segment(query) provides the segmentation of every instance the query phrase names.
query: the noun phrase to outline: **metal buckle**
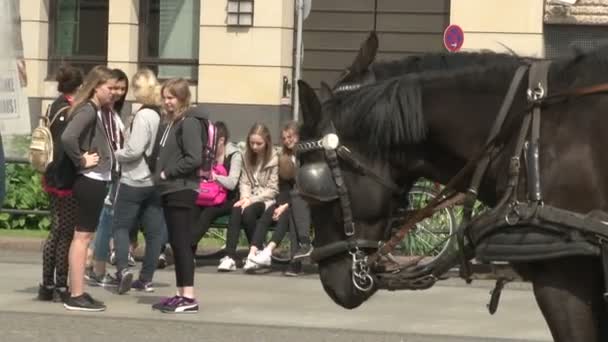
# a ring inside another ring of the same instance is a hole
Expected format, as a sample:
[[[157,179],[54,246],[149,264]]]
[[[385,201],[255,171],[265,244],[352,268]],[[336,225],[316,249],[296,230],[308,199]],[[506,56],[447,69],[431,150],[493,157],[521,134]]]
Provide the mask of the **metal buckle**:
[[[527,91],[527,97],[529,102],[538,102],[545,97],[545,90],[541,83],[539,82],[537,86],[533,89],[529,88]]]
[[[356,246],[348,252],[352,257],[352,281],[354,286],[359,290],[363,292],[369,292],[374,286],[374,280],[369,273],[370,273],[370,269],[368,263],[368,256]]]

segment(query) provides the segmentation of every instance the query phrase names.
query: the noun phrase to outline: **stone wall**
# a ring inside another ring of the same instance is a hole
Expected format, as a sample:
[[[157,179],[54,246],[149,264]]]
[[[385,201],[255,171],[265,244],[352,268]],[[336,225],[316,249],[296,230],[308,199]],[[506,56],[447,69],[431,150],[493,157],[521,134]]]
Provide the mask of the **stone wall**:
[[[547,0],[545,4],[544,23],[551,24],[565,24],[588,25],[608,25],[608,0],[578,0],[571,6],[566,6],[558,4],[551,0]]]

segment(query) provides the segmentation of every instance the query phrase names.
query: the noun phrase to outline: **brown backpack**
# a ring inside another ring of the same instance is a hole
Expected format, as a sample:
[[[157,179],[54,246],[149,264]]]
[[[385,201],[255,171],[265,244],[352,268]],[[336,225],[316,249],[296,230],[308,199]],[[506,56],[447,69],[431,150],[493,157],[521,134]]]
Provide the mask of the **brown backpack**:
[[[70,108],[70,106],[66,106],[59,109],[53,118],[53,120],[49,120],[50,105],[45,114],[41,115],[38,126],[33,131],[31,137],[31,143],[29,147],[29,159],[30,163],[34,169],[44,174],[49,164],[53,161],[53,140],[50,128],[55,120],[57,118],[61,116],[61,114]]]

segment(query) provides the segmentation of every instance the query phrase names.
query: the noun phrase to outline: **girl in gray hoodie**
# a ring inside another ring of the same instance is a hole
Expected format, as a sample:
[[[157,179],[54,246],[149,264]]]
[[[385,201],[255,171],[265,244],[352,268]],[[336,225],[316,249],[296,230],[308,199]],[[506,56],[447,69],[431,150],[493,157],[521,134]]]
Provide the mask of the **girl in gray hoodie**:
[[[202,163],[203,141],[207,141],[200,120],[204,118],[203,114],[196,110],[186,110],[190,103],[190,94],[188,82],[182,79],[174,79],[166,82],[161,89],[164,109],[167,113],[169,123],[162,133],[159,145],[159,156],[155,166],[155,183],[161,195],[161,201],[169,235],[169,241],[174,254],[177,291],[177,295],[162,300],[151,307],[164,312],[179,313],[198,312],[198,304],[194,295],[194,259],[191,247],[191,233],[192,219],[199,182],[198,171]]]
[[[117,274],[119,279],[118,294],[128,292],[132,285],[135,289],[149,292],[153,292],[152,280],[163,240],[164,221],[159,194],[152,178],[154,167],[146,157],[152,155],[160,121],[160,86],[153,72],[148,69],[142,69],[135,74],[132,81],[132,88],[136,102],[141,103],[142,107],[137,111],[128,130],[128,136],[124,148],[117,151],[115,155],[122,168],[122,172],[115,200],[112,228],[116,253]],[[133,275],[129,267],[129,232],[138,222],[139,217],[144,227],[144,235],[146,243],[143,265],[138,279],[132,284]]]

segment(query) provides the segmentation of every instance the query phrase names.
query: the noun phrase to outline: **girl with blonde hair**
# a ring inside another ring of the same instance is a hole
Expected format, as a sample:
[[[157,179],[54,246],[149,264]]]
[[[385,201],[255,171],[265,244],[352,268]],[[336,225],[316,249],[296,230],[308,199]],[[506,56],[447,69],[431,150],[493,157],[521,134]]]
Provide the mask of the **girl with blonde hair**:
[[[275,198],[278,193],[278,157],[274,152],[270,133],[267,127],[259,122],[251,127],[247,137],[246,151],[243,160],[243,169],[239,186],[240,198],[234,205],[230,217],[225,250],[226,256],[220,260],[218,271],[227,272],[236,270],[236,250],[238,239],[242,224],[250,242],[253,243],[253,235],[255,231],[258,219],[263,215],[265,211],[274,206]],[[254,268],[256,264],[252,260],[258,250],[252,248],[244,266],[245,270]]]
[[[151,307],[162,312],[173,313],[190,313],[198,311],[198,304],[194,294],[194,258],[191,246],[192,239],[190,230],[193,223],[196,197],[199,184],[199,177],[198,172],[202,163],[203,143],[207,138],[202,136],[203,131],[199,120],[207,117],[196,108],[189,109],[190,105],[190,94],[188,82],[182,79],[174,79],[166,82],[161,89],[164,109],[167,115],[168,123],[161,136],[159,143],[159,155],[155,169],[156,184],[161,196],[161,200],[169,237],[169,241],[174,254],[177,292],[175,296],[164,299]]]
[[[118,293],[123,294],[132,288],[148,292],[153,292],[152,280],[163,241],[163,218],[159,194],[153,182],[155,142],[161,118],[160,111],[160,86],[153,72],[147,69],[142,69],[133,76],[131,84],[135,101],[143,105],[136,113],[128,129],[128,136],[124,148],[116,152],[116,157],[121,166],[122,172],[118,189],[116,195],[112,228],[115,249],[117,273],[119,280]],[[137,224],[139,216],[144,229],[145,245],[145,252],[143,264],[137,280],[132,284],[133,274],[129,267],[129,231]]]

